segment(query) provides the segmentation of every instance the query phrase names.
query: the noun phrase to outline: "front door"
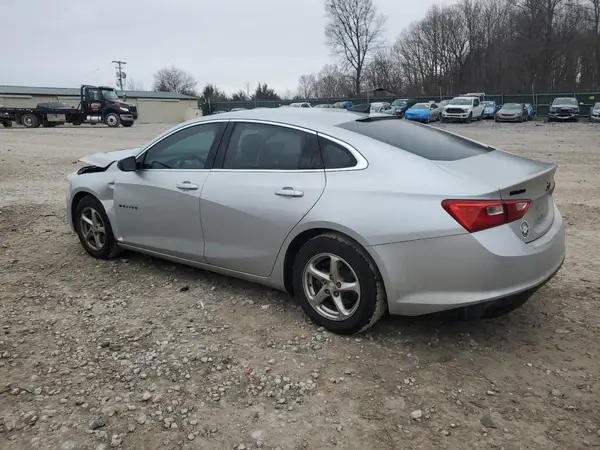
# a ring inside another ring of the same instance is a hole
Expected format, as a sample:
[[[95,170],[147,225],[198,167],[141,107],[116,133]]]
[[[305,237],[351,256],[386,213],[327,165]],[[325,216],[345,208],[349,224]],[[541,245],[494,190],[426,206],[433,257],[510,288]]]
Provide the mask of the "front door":
[[[318,201],[325,187],[325,175],[317,138],[315,133],[273,124],[239,122],[234,125],[228,145],[218,151],[226,153],[217,156],[217,161],[221,160],[208,176],[201,197],[201,212],[205,243],[205,256],[208,263],[223,268],[265,277],[270,275],[283,242],[290,232]]]
[[[139,170],[132,172],[120,172],[115,180],[114,193],[118,239],[125,244],[181,258],[204,262],[204,241],[200,217],[200,197],[202,189],[209,174],[208,166],[220,139],[225,123],[217,122],[185,127],[151,145],[138,159]]]
[[[84,99],[85,105],[82,106],[85,112],[89,114],[99,114],[103,108],[104,104],[104,99],[102,93],[100,89],[95,87],[89,87],[84,89]]]

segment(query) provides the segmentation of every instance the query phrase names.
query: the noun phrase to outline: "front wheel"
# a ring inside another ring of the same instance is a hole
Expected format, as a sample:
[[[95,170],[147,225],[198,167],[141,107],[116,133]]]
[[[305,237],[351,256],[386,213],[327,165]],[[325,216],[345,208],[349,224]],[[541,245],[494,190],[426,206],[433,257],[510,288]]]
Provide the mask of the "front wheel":
[[[109,113],[105,118],[105,122],[107,126],[112,127],[117,127],[121,124],[121,120],[119,116],[117,114],[113,113]]]
[[[9,128],[12,127],[13,124],[11,120],[4,120],[3,122],[2,120],[2,124],[5,128]],[[591,122],[591,117],[590,120]]]
[[[318,324],[335,333],[342,334],[352,334],[364,331],[376,323],[385,314],[387,307],[385,290],[379,272],[367,252],[355,242],[337,233],[328,233],[315,237],[304,244],[297,254],[293,268],[293,281],[295,293],[304,312]]]
[[[132,127],[134,123],[133,121],[123,121],[122,124],[123,127]]]
[[[36,128],[40,126],[40,120],[36,115],[32,114],[26,114],[21,117],[21,122],[24,127],[31,128]]]
[[[473,118],[473,116],[471,112],[466,120],[466,123],[471,123]]]
[[[90,195],[83,198],[78,204],[73,218],[74,222],[74,226],[82,245],[88,254],[99,259],[111,259],[120,253],[120,249],[114,236],[110,223],[103,206],[99,200]]]

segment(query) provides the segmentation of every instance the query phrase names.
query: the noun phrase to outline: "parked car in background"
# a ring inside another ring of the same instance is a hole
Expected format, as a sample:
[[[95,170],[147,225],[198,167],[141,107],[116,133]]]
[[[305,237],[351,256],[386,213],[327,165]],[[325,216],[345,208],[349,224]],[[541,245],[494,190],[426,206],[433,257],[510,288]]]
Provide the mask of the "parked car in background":
[[[309,108],[311,108],[312,107],[310,103],[306,102],[295,102],[297,103],[292,103],[288,106],[292,107]]]
[[[482,120],[483,108],[478,98],[476,97],[454,97],[442,111],[441,120],[443,122],[449,122],[456,121],[469,123],[473,120]]]
[[[232,107],[231,112],[241,111],[243,111],[247,110],[247,108],[243,108],[239,107],[241,108],[233,108]]]
[[[535,115],[535,110],[532,104],[528,103],[525,103],[525,106],[527,110],[527,120],[533,120],[533,119]]]
[[[391,112],[392,110],[391,104],[388,102],[372,102],[370,105],[370,111],[373,112],[382,113]]]
[[[549,108],[548,122],[556,120],[562,121],[569,120],[577,121],[580,113],[578,100],[573,97],[561,97],[559,98],[555,98]]]
[[[498,111],[495,116],[495,122],[523,122],[527,120],[528,114],[525,104],[521,103],[505,103]]]
[[[483,108],[483,119],[491,118],[495,118],[494,117],[499,108],[495,101],[482,101],[481,104]]]
[[[600,122],[600,102],[596,102],[591,108],[590,106],[589,121],[592,122]]]
[[[318,104],[313,106],[315,108],[333,108],[333,106],[328,104]]]
[[[428,123],[434,121],[440,120],[440,111],[437,104],[433,103],[417,103],[411,107],[406,111],[404,115],[405,119],[419,121],[423,123]]]
[[[392,113],[401,118],[403,117],[406,110],[412,106],[417,103],[417,100],[408,98],[402,99],[395,99],[391,104],[392,109]]]
[[[293,108],[268,108],[195,119],[179,124],[140,147],[94,154],[80,158],[86,165],[69,175],[65,215],[88,255],[97,259],[110,259],[127,249],[258,283],[289,292],[312,320],[334,333],[351,334],[367,330],[386,313],[414,316],[459,308],[464,318],[491,318],[501,316],[523,304],[561,268],[565,254],[565,224],[553,198],[557,164],[524,158],[445,131],[384,115],[372,117],[344,111],[303,111]],[[72,258],[76,251],[64,245],[64,260]]]
[[[333,108],[343,109],[347,109],[353,106],[353,102],[351,101],[343,101],[341,102],[337,102],[333,104]]]
[[[440,117],[441,119],[441,114],[447,105],[449,104],[450,100],[443,100],[437,103],[436,103],[438,107],[440,113]]]

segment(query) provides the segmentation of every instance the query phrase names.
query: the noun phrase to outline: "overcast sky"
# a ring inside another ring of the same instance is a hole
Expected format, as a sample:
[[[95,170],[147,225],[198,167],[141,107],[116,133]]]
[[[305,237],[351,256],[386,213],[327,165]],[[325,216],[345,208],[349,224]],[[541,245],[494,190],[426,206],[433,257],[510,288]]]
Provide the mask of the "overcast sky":
[[[127,60],[126,73],[150,90],[156,69],[173,64],[193,74],[198,81],[198,89],[209,81],[230,94],[244,88],[249,81],[252,91],[258,81],[265,82],[281,94],[288,88],[295,91],[298,77],[304,73],[315,72],[332,60],[324,38],[324,0],[104,0],[100,1],[66,0],[0,0],[0,27],[3,43],[0,55],[0,85],[77,87],[81,84],[116,84],[113,60]],[[423,17],[429,6],[443,0],[375,0],[378,10],[388,17],[386,38],[393,41],[402,29]],[[454,0],[444,0],[448,4]]]

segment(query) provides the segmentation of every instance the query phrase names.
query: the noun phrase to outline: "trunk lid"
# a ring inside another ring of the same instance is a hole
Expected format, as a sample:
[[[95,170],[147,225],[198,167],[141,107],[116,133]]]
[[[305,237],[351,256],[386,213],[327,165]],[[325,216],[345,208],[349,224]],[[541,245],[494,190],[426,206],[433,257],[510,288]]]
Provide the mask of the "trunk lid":
[[[481,155],[454,161],[441,161],[435,162],[438,166],[451,173],[464,179],[469,179],[479,184],[483,184],[497,189],[500,198],[507,201],[526,199],[530,200],[531,204],[526,214],[522,219],[507,224],[519,238],[526,242],[532,242],[545,234],[551,227],[554,220],[554,204],[552,196],[555,184],[554,178],[557,167],[556,163],[533,160],[498,150],[494,150]]]
[[[83,162],[86,164],[104,168],[111,164],[112,162],[120,160],[130,156],[135,156],[139,153],[140,149],[138,148],[133,148],[131,149],[127,149],[109,152],[97,153],[80,158],[79,161]]]

